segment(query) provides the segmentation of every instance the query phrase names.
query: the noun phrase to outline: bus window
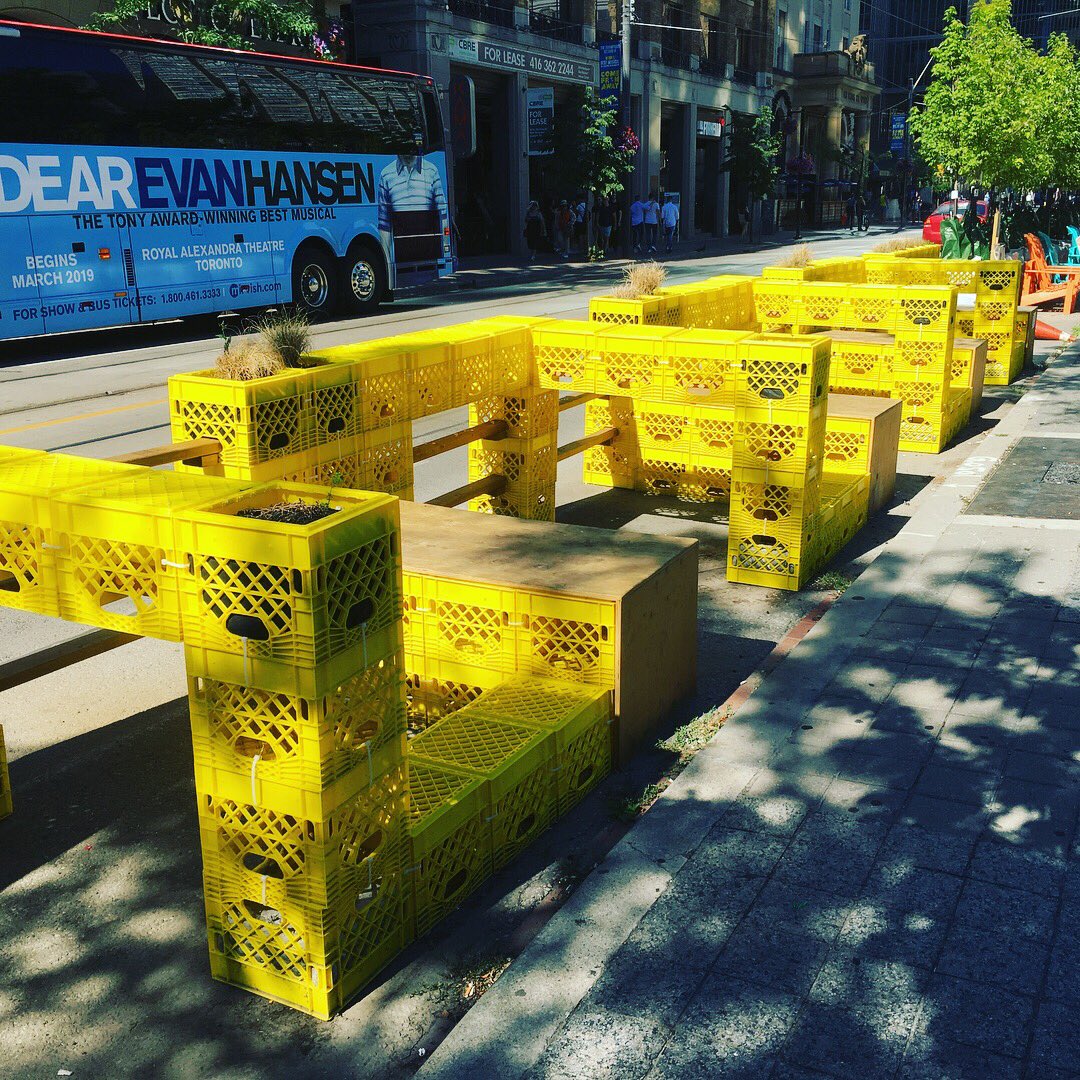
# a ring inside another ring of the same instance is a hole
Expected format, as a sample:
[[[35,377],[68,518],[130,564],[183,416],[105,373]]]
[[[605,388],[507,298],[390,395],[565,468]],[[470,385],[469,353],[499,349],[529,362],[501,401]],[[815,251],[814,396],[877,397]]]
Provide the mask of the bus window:
[[[434,89],[423,89],[421,94],[426,124],[426,151],[444,150],[444,131],[442,118],[437,96]]]
[[[80,38],[50,39],[29,36],[20,38],[0,37],[0,99],[10,103],[0,111],[0,142],[130,146],[135,137],[130,121],[130,103],[141,96],[142,88],[117,55],[97,42]]]

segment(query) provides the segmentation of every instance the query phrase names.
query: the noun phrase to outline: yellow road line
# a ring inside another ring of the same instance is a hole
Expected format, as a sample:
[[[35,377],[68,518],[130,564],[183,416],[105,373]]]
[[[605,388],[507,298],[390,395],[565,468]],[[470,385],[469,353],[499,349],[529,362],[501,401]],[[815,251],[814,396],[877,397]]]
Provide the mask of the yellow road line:
[[[73,416],[38,422],[17,427],[0,430],[0,436],[29,431],[46,427],[75,422],[137,409],[142,409],[156,406],[167,403],[168,399],[157,399],[149,402],[123,405]]]

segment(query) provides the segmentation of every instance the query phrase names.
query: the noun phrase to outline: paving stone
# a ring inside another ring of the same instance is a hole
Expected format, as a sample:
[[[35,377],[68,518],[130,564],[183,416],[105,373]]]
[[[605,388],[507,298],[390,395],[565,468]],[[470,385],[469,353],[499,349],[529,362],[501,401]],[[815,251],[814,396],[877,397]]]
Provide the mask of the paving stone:
[[[1080,732],[1080,704],[1069,704],[1065,703],[1035,714],[1038,720],[1051,727],[1060,728]],[[1030,697],[1026,715],[1032,716]]]
[[[1057,897],[1065,872],[1064,859],[1000,840],[988,838],[977,843],[968,872],[971,877],[998,885],[1029,891],[1049,897]]]
[[[715,970],[736,978],[798,996],[805,996],[825,960],[829,945],[799,932],[793,932],[782,926],[769,925],[747,918],[736,930],[716,961]]]
[[[915,793],[966,803],[978,807],[986,805],[992,800],[996,786],[996,778],[991,774],[948,766],[931,761],[923,769],[914,788]]]
[[[717,890],[722,892],[728,885],[741,883],[750,878],[767,877],[785,851],[785,842],[778,838],[718,826],[713,828],[677,874],[676,880],[700,880],[703,891]]]
[[[924,743],[923,752],[906,756],[888,753],[864,752],[864,745],[870,741],[869,734],[857,747],[839,752],[835,755],[840,777],[846,780],[881,786],[896,791],[908,791],[914,784],[925,761],[926,755],[930,749],[930,743]]]
[[[920,1033],[934,1040],[954,1041],[1009,1058],[1027,1043],[1034,1015],[1034,1000],[979,981],[970,981],[936,973],[931,980],[923,1004],[923,1011],[919,1019]]]
[[[877,626],[881,623],[896,623],[912,625],[920,625],[928,627],[934,623],[941,614],[942,608],[939,604],[913,604],[904,600],[893,600],[885,609],[880,617]]]
[[[975,744],[969,741],[964,726],[956,724],[950,730],[947,722],[927,764],[937,768],[956,769],[982,775],[986,784],[991,785],[1003,776],[1007,752],[1004,748],[990,744]]]
[[[873,957],[931,970],[944,942],[947,926],[946,921],[918,912],[910,912],[889,908],[872,898],[867,898],[854,904],[848,917],[836,940],[836,945],[863,957]]]
[[[744,795],[739,796],[722,816],[721,823],[726,827],[780,837],[791,836],[799,826],[813,804],[797,795],[776,794]]]
[[[660,1053],[668,1036],[668,1030],[654,1021],[595,1008],[579,1008],[567,1020],[548,1045],[537,1064],[527,1075],[530,1080],[553,1080],[571,1077],[587,1080],[621,1080],[628,1076],[644,1074]]]
[[[963,620],[954,618],[951,625],[945,625],[940,621],[930,628],[920,644],[920,652],[922,647],[941,648],[973,655],[978,651],[979,646],[989,631],[989,624]],[[958,621],[963,625],[957,626]]]
[[[1029,846],[1050,852],[1064,852],[1075,830],[1078,807],[1078,792],[1073,788],[1064,788],[1022,780],[1006,778],[999,782],[996,794],[997,807],[989,826],[997,836],[1025,842]]]
[[[888,665],[881,663],[860,662],[854,661],[844,666],[826,687],[822,697],[823,703],[832,699],[853,700],[861,704],[869,702],[878,703],[884,701],[906,665],[900,664]]]
[[[913,1018],[929,979],[929,972],[902,961],[863,956],[859,951],[837,946],[831,953],[811,987],[808,1000],[815,1004],[848,1010],[855,1016],[879,1024],[891,1014],[907,1010]]]
[[[876,712],[869,730],[876,735],[886,732],[916,737],[931,741],[941,732],[949,707],[936,704],[920,705],[897,701],[889,698]]]
[[[1031,1052],[1032,1061],[1038,1066],[1045,1065],[1073,1074],[1080,1072],[1080,1026],[1078,1026],[1075,1005],[1054,1001],[1044,1001],[1039,1008],[1035,1024],[1035,1031]]]
[[[910,796],[901,815],[901,822],[930,831],[954,832],[976,834],[982,831],[988,820],[986,809],[968,804],[915,793]]]
[[[864,637],[859,645],[851,654],[852,660],[863,662],[869,660],[879,660],[898,663],[905,663],[913,657],[918,649],[918,643],[910,640],[902,641],[880,638],[872,638]]]
[[[827,944],[834,940],[847,919],[852,903],[851,899],[841,894],[792,883],[773,877],[760,892],[747,916],[748,920],[802,934]]]
[[[905,624],[879,620],[867,632],[864,636],[864,641],[883,640],[891,642],[904,642],[917,646],[923,639],[930,623],[918,624]]]
[[[896,1080],[1021,1080],[1024,1064],[1018,1059],[989,1053],[958,1043],[915,1034],[908,1046]]]
[[[999,932],[1037,941],[1049,941],[1052,935],[1056,904],[1054,900],[1027,891],[1008,888],[970,879],[965,882],[954,916],[955,924],[977,930],[994,927]]]
[[[891,853],[880,855],[867,883],[863,900],[875,902],[897,910],[921,913],[936,919],[947,919],[955,906],[963,881],[957,874],[964,869],[962,863],[953,874],[917,866],[915,859]]]
[[[1019,994],[1036,996],[1042,982],[1049,954],[1049,945],[1007,933],[999,933],[992,927],[976,927],[969,924],[953,925],[947,936],[936,966],[938,972],[978,982],[985,982]]]
[[[707,978],[674,1031],[649,1076],[653,1080],[697,1078],[708,1080],[712,1078],[757,1080],[768,1075],[773,1058],[783,1044],[796,1018],[799,1002],[795,996],[733,979],[717,971]]]
[[[1080,766],[1074,761],[1065,760],[1039,753],[1034,753],[1021,749],[1016,749],[1009,752],[1004,771],[1007,778],[1048,784],[1062,787],[1075,785],[1080,778]]]
[[[1073,1003],[1074,1006],[1080,1007],[1080,979],[1077,974],[1080,970],[1080,939],[1073,933],[1060,932],[1051,949],[1050,954],[1045,987],[1045,996],[1053,1000]]]
[[[966,832],[944,833],[901,823],[890,829],[879,852],[878,861],[884,863],[889,860],[931,870],[944,870],[955,874],[962,873],[976,845],[976,837]]]
[[[685,874],[685,866],[627,939],[666,956],[677,971],[684,950],[693,949],[711,960],[723,947],[754,902],[764,883],[763,878],[752,878],[734,883],[727,879],[716,880],[710,873]],[[669,943],[669,935],[674,935],[674,941]]]
[[[852,843],[836,841],[830,842],[813,837],[804,839],[797,834],[775,871],[776,876],[782,880],[839,893],[853,897],[859,894],[872,866],[881,837],[875,837],[872,843],[861,839],[858,848]]]
[[[899,1010],[882,1019],[861,1017],[848,1009],[810,1004],[803,1008],[782,1054],[784,1060],[821,1070],[828,1076],[854,1080],[891,1076],[898,1066],[915,1019],[915,1010]]]
[[[919,664],[926,667],[941,668],[952,671],[966,671],[974,667],[977,661],[977,653],[969,649],[961,651],[954,650],[940,646],[927,646],[921,643],[917,648],[917,656]],[[910,659],[916,655],[914,650]]]

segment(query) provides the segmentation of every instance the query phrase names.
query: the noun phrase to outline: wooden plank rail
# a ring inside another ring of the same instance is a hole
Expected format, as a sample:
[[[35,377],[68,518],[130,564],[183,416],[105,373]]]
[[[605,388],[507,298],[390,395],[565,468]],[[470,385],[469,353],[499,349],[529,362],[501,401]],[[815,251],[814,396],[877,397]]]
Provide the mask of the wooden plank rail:
[[[558,448],[558,461],[562,461],[577,455],[594,446],[608,444],[618,437],[620,432],[618,427],[609,427],[568,443]]]
[[[558,408],[560,412],[582,405],[601,396],[594,393],[584,392],[582,393],[572,394],[560,399]]]
[[[7,662],[0,666],[0,692],[26,683],[58,670],[126,644],[140,639],[140,635],[132,635],[101,629],[100,628]]]
[[[461,486],[433,499],[427,500],[428,505],[447,507],[456,507],[472,498],[484,495],[498,496],[506,490],[507,480],[503,475],[493,474]]]
[[[499,440],[507,438],[509,428],[504,420],[492,420],[416,445],[413,451],[414,463],[424,461],[477,440]]]
[[[112,457],[112,461],[149,467],[181,461],[187,464],[198,464],[202,459],[218,456],[223,448],[216,439],[202,438],[178,443],[173,443]]]

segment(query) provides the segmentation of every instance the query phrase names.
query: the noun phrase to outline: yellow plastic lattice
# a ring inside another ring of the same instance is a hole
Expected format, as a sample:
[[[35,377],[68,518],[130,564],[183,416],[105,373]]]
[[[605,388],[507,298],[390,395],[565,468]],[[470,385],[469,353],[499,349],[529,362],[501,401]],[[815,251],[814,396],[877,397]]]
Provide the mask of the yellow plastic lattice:
[[[872,297],[854,296],[851,301],[852,314],[857,325],[863,327],[888,326],[892,317],[892,300],[887,297]]]
[[[732,481],[730,469],[702,467],[698,466],[684,476],[678,490],[679,497],[686,501],[697,503],[710,503],[728,501]]]
[[[312,391],[312,404],[317,444],[329,443],[337,440],[354,436],[359,431],[357,410],[358,398],[356,384],[351,381],[329,386],[318,387]]]
[[[893,366],[894,374],[900,371],[921,372],[943,371],[948,357],[951,351],[947,341],[901,339],[897,340]]]
[[[844,299],[841,295],[824,295],[818,294],[811,290],[804,289],[800,295],[800,322],[805,323],[831,325],[838,318]]]
[[[43,583],[43,568],[42,564],[44,535],[43,530],[23,523],[0,521],[0,600],[6,604],[18,602],[31,603],[33,594],[40,591]],[[50,597],[39,597],[43,603],[56,609],[57,597],[54,591]]]
[[[465,682],[411,674],[406,680],[407,712],[410,731],[419,731],[476,699],[483,691],[483,687]]]
[[[826,430],[824,457],[826,468],[835,471],[844,470],[857,465],[860,470],[865,467],[869,438],[865,432]]]
[[[471,715],[467,709],[455,713],[429,728],[413,739],[409,747],[410,757],[422,757],[437,764],[468,770],[483,775],[488,775],[501,767],[536,739],[536,732],[520,725],[489,720]]]
[[[614,647],[611,631],[605,626],[596,623],[538,615],[524,619],[527,644],[528,665],[532,671],[556,677],[588,681],[609,666],[608,661]]]
[[[545,345],[536,345],[535,354],[536,365],[541,385],[572,389],[581,389],[585,387],[589,370],[585,348],[577,346]]]
[[[485,716],[528,725],[556,726],[566,719],[569,714],[597,700],[598,695],[595,689],[556,679],[519,677],[502,683],[482,695],[482,700],[473,708]]]
[[[900,312],[903,323],[917,327],[942,327],[947,323],[950,306],[949,299],[907,298],[901,296],[900,303]]]
[[[701,449],[718,454],[730,454],[732,449],[734,436],[734,422],[729,419],[717,419],[700,416],[696,418],[697,442]]]
[[[979,300],[977,307],[979,316],[988,321],[996,322],[1010,317],[1015,310],[1015,305],[1006,301],[997,301]]]
[[[637,474],[640,478],[642,490],[649,494],[664,495],[675,495],[687,471],[688,465],[667,462],[652,458],[643,459]]]
[[[180,438],[188,440],[203,438],[212,438],[221,443],[224,452],[234,447],[240,432],[240,409],[232,406],[189,400],[180,403],[179,412]]]
[[[639,432],[655,443],[674,444],[681,442],[688,433],[689,416],[685,413],[644,410],[639,414]]]
[[[400,764],[333,811],[325,821],[312,820],[208,793],[200,796],[200,826],[205,874],[213,879],[231,883],[264,896],[269,902],[325,906],[368,891],[374,881],[402,872],[406,823],[405,770]]]
[[[787,575],[796,572],[796,564],[792,560],[787,545],[781,541],[769,538],[749,536],[739,538],[736,552],[732,556],[732,563],[735,568]]]
[[[813,505],[805,490],[781,485],[768,485],[738,482],[732,486],[733,507],[737,501],[740,510],[750,518],[765,525],[786,521],[793,517],[802,520]]]

